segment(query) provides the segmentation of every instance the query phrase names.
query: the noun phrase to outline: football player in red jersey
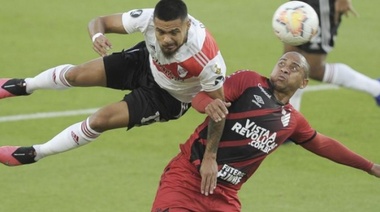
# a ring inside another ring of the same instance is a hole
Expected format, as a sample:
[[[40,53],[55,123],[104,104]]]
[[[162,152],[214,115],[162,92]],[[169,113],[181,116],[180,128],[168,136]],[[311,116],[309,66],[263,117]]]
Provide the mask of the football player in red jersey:
[[[164,211],[223,211],[234,212],[242,210],[237,193],[243,185],[255,172],[266,157],[273,152],[288,139],[300,146],[318,155],[334,162],[365,171],[380,178],[380,166],[351,151],[336,140],[320,133],[313,129],[301,113],[294,109],[289,100],[297,90],[305,88],[308,83],[309,66],[305,58],[297,52],[288,52],[281,57],[275,66],[269,78],[263,76],[255,72],[247,70],[238,71],[227,77],[224,87],[226,101],[231,102],[229,113],[226,117],[225,127],[219,145],[209,143],[207,137],[210,132],[209,123],[209,117],[199,125],[185,143],[180,145],[180,153],[169,162],[162,175],[154,203],[151,212]],[[214,101],[209,97],[207,101],[206,93],[201,92],[192,101],[194,108],[201,112],[210,113],[209,102]],[[212,149],[215,153],[212,167],[202,166],[206,159],[202,156],[207,149]]]

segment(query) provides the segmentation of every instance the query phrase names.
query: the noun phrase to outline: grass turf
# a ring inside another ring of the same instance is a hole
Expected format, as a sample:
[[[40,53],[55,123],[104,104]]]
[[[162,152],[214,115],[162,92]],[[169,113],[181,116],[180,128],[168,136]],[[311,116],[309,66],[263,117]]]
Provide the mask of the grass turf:
[[[184,142],[204,116],[191,111],[187,115],[176,121],[139,128],[127,132],[123,129],[108,132],[86,147],[44,159],[34,165],[11,168],[0,166],[0,211],[55,211],[59,212],[86,211],[149,211],[162,170],[166,164],[178,151],[178,144]],[[37,0],[33,1],[9,1],[0,7],[0,22],[3,53],[0,58],[0,77],[20,77],[33,76],[55,65],[69,63],[76,64],[98,57],[92,50],[86,27],[89,20],[94,17],[141,7],[152,7],[158,1],[105,1],[101,2],[68,0],[62,2]],[[253,211],[311,211],[358,211],[376,211],[379,206],[379,180],[360,171],[341,166],[315,156],[295,145],[285,145],[267,159],[256,173],[246,184],[240,193],[244,212]],[[282,47],[271,31],[271,15],[282,1],[229,1],[212,0],[208,1],[193,0],[187,2],[191,14],[201,20],[216,38],[228,65],[228,73],[241,69],[253,69],[267,75],[282,52]],[[340,140],[348,147],[374,161],[380,162],[378,132],[379,109],[369,95],[345,89],[305,93],[302,103],[302,112],[317,130]],[[379,77],[379,37],[377,9],[380,4],[355,1],[354,5],[361,17],[344,18],[335,49],[328,57],[329,62],[342,61],[373,78]],[[96,108],[121,99],[124,93],[100,88],[76,88],[65,91],[39,91],[29,97],[0,100],[0,116],[55,111]],[[28,145],[45,142],[66,127],[84,119],[86,115],[0,123],[1,134],[0,145]],[[127,48],[143,38],[138,35],[119,36],[110,34],[115,51]]]

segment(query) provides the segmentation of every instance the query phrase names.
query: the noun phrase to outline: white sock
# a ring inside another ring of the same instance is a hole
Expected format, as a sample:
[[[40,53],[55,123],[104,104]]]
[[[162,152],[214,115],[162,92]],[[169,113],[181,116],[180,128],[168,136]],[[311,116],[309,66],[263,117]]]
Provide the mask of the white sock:
[[[69,70],[74,65],[66,64],[65,65],[61,65],[53,68],[51,68],[43,72],[32,78],[27,78],[25,79],[26,85],[26,91],[27,93],[31,93],[36,90],[39,89],[65,89],[71,87],[67,81],[66,80],[64,76],[67,70]]]
[[[323,82],[329,83],[357,90],[366,92],[375,97],[380,95],[380,82],[374,79],[368,77],[358,72],[347,65],[340,63],[333,64],[326,64],[325,73],[323,78]]]
[[[289,102],[290,102],[290,103],[296,110],[300,111],[301,102],[303,91],[302,89],[298,89],[291,98]]]
[[[42,158],[47,156],[56,154],[64,152],[84,145],[96,139],[101,133],[97,132],[90,128],[88,118],[82,122],[77,123],[72,125],[64,130],[49,141],[43,144],[37,145],[32,145],[36,151],[36,155],[35,160],[37,161]]]

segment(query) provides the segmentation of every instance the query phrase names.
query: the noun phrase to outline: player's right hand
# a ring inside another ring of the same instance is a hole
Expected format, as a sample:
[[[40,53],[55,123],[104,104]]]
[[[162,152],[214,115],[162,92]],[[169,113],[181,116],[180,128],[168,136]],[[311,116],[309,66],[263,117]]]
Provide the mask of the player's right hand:
[[[215,187],[216,189],[217,182],[218,166],[215,157],[204,157],[202,161],[200,169],[201,181],[201,193],[206,196],[213,194]]]
[[[111,48],[112,50],[112,45],[108,38],[103,35],[99,35],[101,36],[96,37],[93,42],[93,47],[94,51],[98,53],[99,55],[103,57],[107,55],[107,53]]]

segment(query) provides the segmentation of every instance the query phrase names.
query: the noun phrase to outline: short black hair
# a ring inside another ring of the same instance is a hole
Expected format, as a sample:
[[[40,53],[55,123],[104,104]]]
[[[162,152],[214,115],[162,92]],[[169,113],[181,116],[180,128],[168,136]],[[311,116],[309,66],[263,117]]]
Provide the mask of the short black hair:
[[[175,20],[180,18],[182,21],[186,19],[188,17],[188,13],[186,4],[181,0],[160,0],[156,5],[154,11],[154,17],[164,21],[170,21]]]

